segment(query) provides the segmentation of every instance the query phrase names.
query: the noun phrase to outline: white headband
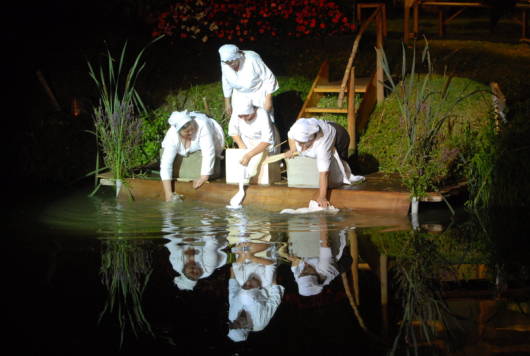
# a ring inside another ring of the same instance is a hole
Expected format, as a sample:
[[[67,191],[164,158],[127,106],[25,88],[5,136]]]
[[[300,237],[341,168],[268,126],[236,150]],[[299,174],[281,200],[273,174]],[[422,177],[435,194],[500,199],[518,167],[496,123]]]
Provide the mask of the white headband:
[[[192,120],[192,118],[189,114],[187,110],[185,110],[181,112],[178,111],[172,112],[168,120],[168,123],[176,128],[177,132],[186,124]]]
[[[315,134],[319,131],[319,126],[316,119],[302,119],[297,120],[292,126],[290,130],[293,139],[299,142],[308,142],[312,137]]]
[[[232,44],[227,44],[222,46],[221,46],[218,51],[219,51],[220,57],[221,62],[231,61],[239,59],[242,56],[238,47]]]

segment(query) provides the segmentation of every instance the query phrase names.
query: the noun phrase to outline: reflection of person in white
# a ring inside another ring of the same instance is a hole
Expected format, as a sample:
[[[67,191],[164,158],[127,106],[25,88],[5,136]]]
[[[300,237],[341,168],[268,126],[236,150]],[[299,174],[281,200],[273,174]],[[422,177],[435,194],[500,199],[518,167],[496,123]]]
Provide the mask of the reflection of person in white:
[[[229,327],[228,337],[234,341],[237,342],[246,340],[250,331],[262,331],[269,323],[281,302],[284,291],[284,287],[276,284],[275,277],[270,285],[261,287],[252,285],[242,287],[236,279],[232,269],[229,281],[229,308],[228,317],[230,322]]]
[[[335,187],[345,184],[350,184],[364,180],[364,177],[353,175],[347,163],[348,155],[348,148],[350,139],[346,130],[340,125],[336,123],[314,118],[302,118],[297,120],[291,127],[288,133],[289,150],[286,154],[286,158],[291,158],[295,152],[300,152],[301,155],[312,158],[316,158],[317,168],[320,174],[319,181],[319,194],[317,201],[320,206],[325,208],[330,205],[327,199],[327,191],[328,187]],[[331,170],[332,164],[338,169]]]
[[[169,259],[174,270],[181,275],[174,278],[174,283],[182,290],[192,290],[195,286],[198,280],[209,276],[218,268],[222,267],[227,262],[227,254],[223,250],[227,245],[226,239],[220,239],[213,236],[207,236],[202,238],[197,243],[187,243],[179,238],[169,238],[170,242],[165,245],[170,254]]]
[[[216,157],[220,157],[224,147],[224,135],[222,127],[213,119],[201,113],[195,112],[181,111],[183,112],[173,112],[167,122],[171,125],[162,142],[163,152],[161,158],[160,169],[160,173],[166,201],[172,200],[172,193],[171,180],[173,177],[173,163],[177,154],[184,156],[196,151],[200,150],[202,155],[201,176],[193,182],[193,186],[196,190],[210,178],[214,173],[214,169]]]
[[[251,158],[260,153],[265,151],[274,152],[278,150],[274,147],[279,143],[279,135],[277,130],[264,109],[254,106],[248,97],[240,97],[230,120],[228,128],[228,133],[233,139],[240,149],[249,149],[242,158],[240,163],[244,166],[247,166]]]
[[[236,46],[232,44],[226,44],[219,48],[222,76],[222,85],[225,102],[225,111],[228,117],[231,117],[233,108],[237,105],[237,96],[244,96],[248,98],[254,106],[262,108],[269,114],[272,122],[274,122],[273,111],[272,95],[279,87],[278,83],[274,75],[256,52],[247,50],[242,51]]]

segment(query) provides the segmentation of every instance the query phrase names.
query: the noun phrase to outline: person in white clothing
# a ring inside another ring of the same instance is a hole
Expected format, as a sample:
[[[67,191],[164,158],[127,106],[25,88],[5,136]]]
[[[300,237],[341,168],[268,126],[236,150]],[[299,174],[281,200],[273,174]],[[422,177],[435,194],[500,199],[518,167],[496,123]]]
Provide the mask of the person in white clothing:
[[[174,278],[174,282],[180,290],[193,290],[198,280],[210,276],[216,269],[220,268],[226,264],[228,256],[223,250],[227,245],[227,240],[213,236],[207,236],[193,242],[181,238],[167,237],[164,238],[171,240],[165,245],[169,252],[169,259],[173,269],[180,275]]]
[[[190,112],[186,111],[174,112],[169,117],[168,122],[171,126],[167,132],[162,143],[162,153],[160,167],[160,173],[166,201],[172,200],[172,190],[171,181],[173,177],[173,165],[176,154],[186,156],[192,152],[201,151],[202,158],[201,173],[201,177],[193,181],[193,186],[196,190],[209,179],[214,174],[214,170],[216,158],[220,158],[224,147],[224,133],[222,127],[213,119],[199,112]]]
[[[336,123],[314,118],[299,118],[291,127],[288,133],[289,150],[286,154],[286,158],[292,158],[295,152],[299,152],[300,155],[316,159],[317,167],[319,174],[319,195],[316,200],[320,206],[325,208],[330,206],[327,196],[327,189],[331,187],[335,187],[345,184],[349,184],[363,180],[365,177],[352,175],[349,166],[346,162],[348,158],[348,148],[350,139],[346,130],[340,125]]]
[[[245,341],[251,331],[261,331],[267,326],[274,315],[281,302],[284,291],[284,287],[277,284],[275,280],[270,285],[265,287],[245,289],[240,286],[235,277],[232,271],[229,281],[229,309],[228,313],[229,325],[228,337],[235,342]]]
[[[257,107],[263,108],[269,115],[274,123],[272,95],[279,87],[278,83],[275,76],[256,52],[248,50],[241,50],[236,46],[232,44],[225,44],[219,48],[219,53],[221,62],[222,82],[222,87],[225,100],[225,111],[228,117],[232,117],[232,111],[236,108],[237,102],[237,97],[242,96],[247,97]]]
[[[249,149],[243,156],[240,162],[243,166],[247,166],[251,158],[260,153],[267,151],[273,153],[277,151],[276,145],[279,143],[279,134],[275,126],[271,121],[265,110],[252,104],[251,100],[245,97],[239,97],[237,105],[229,122],[228,133],[240,149]]]

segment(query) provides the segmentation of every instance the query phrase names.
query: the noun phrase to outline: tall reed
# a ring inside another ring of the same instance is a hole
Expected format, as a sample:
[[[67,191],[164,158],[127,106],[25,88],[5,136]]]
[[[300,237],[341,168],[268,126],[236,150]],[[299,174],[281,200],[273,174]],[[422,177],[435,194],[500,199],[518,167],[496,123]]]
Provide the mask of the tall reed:
[[[104,169],[109,169],[114,179],[119,180],[130,175],[133,167],[137,160],[138,148],[142,140],[142,117],[146,115],[146,109],[135,87],[139,75],[145,67],[145,63],[140,63],[142,55],[147,46],[139,52],[128,69],[126,69],[126,58],[127,43],[125,43],[121,51],[119,59],[115,59],[108,49],[106,55],[106,63],[96,68],[88,61],[89,74],[96,85],[99,98],[98,102],[93,108],[95,130],[94,132],[103,155],[105,167],[97,169],[96,173]]]
[[[455,108],[465,100],[479,91],[477,90],[465,90],[455,96],[451,91],[452,77],[444,75],[442,89],[436,89],[433,67],[427,40],[421,55],[421,62],[425,67],[425,73],[418,74],[416,47],[414,46],[409,68],[406,50],[403,45],[402,56],[401,72],[398,82],[393,77],[386,55],[382,49],[375,49],[381,53],[382,64],[386,79],[385,84],[386,88],[397,94],[397,103],[401,115],[400,124],[406,137],[404,150],[398,170],[405,184],[413,197],[420,197],[425,195],[428,190],[436,190],[436,183],[443,174],[446,167],[447,160],[440,153],[445,138],[450,135],[450,128],[459,117],[455,114]]]

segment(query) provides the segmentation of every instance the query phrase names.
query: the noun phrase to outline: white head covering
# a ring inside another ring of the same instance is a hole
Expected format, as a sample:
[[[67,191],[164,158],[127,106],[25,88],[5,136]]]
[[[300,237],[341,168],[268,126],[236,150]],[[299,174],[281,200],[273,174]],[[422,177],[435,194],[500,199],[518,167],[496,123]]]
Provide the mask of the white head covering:
[[[185,110],[180,112],[178,111],[172,112],[168,120],[168,123],[176,128],[177,132],[187,123],[191,121],[192,119],[187,110]]]
[[[227,336],[235,342],[239,342],[244,341],[247,339],[249,333],[249,329],[247,328],[243,328],[245,329],[230,329]]]
[[[323,285],[319,284],[316,276],[312,275],[308,275],[306,276],[302,276],[296,279],[298,286],[299,294],[303,296],[311,296],[319,294],[323,289]]]
[[[222,62],[231,61],[239,59],[242,56],[238,47],[232,44],[225,44],[219,48],[220,59]]]
[[[236,115],[248,115],[254,113],[256,109],[252,102],[252,100],[246,96],[237,96],[237,98],[234,103],[233,107]]]
[[[197,283],[197,281],[191,280],[186,277],[183,275],[174,278],[174,282],[180,290],[193,290],[195,286]]]
[[[315,134],[319,131],[319,127],[317,121],[314,119],[298,119],[291,127],[290,131],[293,139],[299,142],[308,142],[312,137]]]

